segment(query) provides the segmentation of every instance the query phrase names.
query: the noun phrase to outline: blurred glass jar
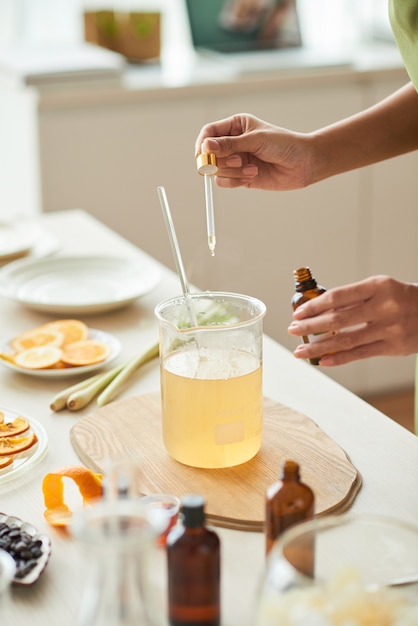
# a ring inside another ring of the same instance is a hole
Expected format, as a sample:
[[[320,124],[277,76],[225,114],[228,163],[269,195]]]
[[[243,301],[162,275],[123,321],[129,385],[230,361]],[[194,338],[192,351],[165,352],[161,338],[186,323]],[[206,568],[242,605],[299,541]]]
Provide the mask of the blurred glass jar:
[[[11,587],[16,571],[16,565],[14,560],[10,554],[4,550],[0,549],[0,624],[12,624],[13,622],[10,592]]]
[[[84,558],[83,569],[83,595],[76,625],[82,626],[155,626],[161,623],[164,614],[154,587],[156,571],[161,571],[161,563],[153,563],[156,556],[155,539],[159,529],[155,525],[152,518],[140,501],[127,498],[118,500],[103,500],[85,509],[83,513],[74,519],[72,530],[73,536],[79,541]]]
[[[348,514],[339,516],[330,516],[299,524],[287,530],[276,542],[268,558],[258,600],[256,626],[276,626],[283,623],[287,626],[332,626],[343,623],[352,626],[364,626],[371,623],[392,626],[418,624],[418,527],[394,519],[377,516]]]

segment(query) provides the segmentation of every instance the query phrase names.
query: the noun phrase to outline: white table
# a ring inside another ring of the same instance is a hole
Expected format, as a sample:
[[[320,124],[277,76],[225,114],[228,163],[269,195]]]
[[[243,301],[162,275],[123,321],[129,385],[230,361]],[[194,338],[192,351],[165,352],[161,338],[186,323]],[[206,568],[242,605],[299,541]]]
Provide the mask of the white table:
[[[328,378],[317,369],[296,359],[285,349],[265,336],[264,351],[264,394],[309,416],[346,451],[363,478],[363,486],[352,507],[354,512],[367,512],[393,516],[416,523],[418,519],[418,439],[375,409]],[[48,566],[36,584],[31,587],[13,589],[13,626],[65,626],[73,624],[83,582],[79,550],[74,541],[55,532],[45,521],[41,484],[44,474],[69,464],[81,464],[69,441],[69,431],[79,418],[91,411],[92,405],[78,413],[62,412],[55,414],[48,409],[52,396],[67,385],[61,381],[40,379],[14,373],[2,367],[0,381],[0,404],[33,417],[45,426],[49,439],[48,455],[34,471],[0,487],[0,511],[23,518],[51,537],[52,555]],[[264,561],[264,542],[262,534],[219,529],[222,543],[223,609],[223,626],[252,625],[251,611]],[[180,289],[178,278],[162,266],[163,279],[159,287],[130,306],[118,311],[88,317],[88,325],[116,334],[122,343],[121,362],[137,351],[140,344],[149,345],[157,336],[157,326],[153,311],[159,301],[178,294]],[[135,256],[143,253],[81,210],[39,216],[41,224],[61,241],[60,254],[101,254]],[[1,298],[1,342],[29,328],[50,320],[51,316],[26,309],[11,301]],[[159,369],[156,361],[139,375],[119,398],[159,390]],[[161,555],[161,579],[165,575],[163,555]]]

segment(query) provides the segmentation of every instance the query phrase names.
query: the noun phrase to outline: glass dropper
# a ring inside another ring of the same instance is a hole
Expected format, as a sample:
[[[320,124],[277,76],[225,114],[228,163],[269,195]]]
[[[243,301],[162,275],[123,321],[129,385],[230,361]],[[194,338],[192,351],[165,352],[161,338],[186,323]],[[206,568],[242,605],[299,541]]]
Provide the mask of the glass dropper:
[[[199,173],[204,177],[206,210],[208,245],[211,256],[215,255],[216,238],[215,229],[212,180],[218,169],[217,166],[216,156],[212,154],[201,153],[197,158],[197,168]]]

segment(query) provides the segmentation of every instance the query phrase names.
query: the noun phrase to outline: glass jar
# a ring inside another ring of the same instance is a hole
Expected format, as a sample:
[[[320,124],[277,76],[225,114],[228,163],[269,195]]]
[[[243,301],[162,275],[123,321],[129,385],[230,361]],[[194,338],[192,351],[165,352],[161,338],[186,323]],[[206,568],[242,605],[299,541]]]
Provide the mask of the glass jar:
[[[276,626],[283,623],[287,626],[308,626],[349,624],[353,626],[364,626],[368,624],[384,624],[388,626],[418,623],[418,527],[399,520],[377,516],[344,514],[340,516],[328,516],[299,524],[287,530],[276,542],[267,561],[265,575],[261,586],[256,619],[256,626]]]
[[[12,613],[10,590],[16,571],[16,563],[10,554],[4,550],[0,549],[0,624],[10,624],[14,623],[14,619]]]
[[[83,556],[83,595],[76,622],[76,626],[156,626],[163,623],[164,610],[160,601],[161,593],[154,587],[156,580],[156,572],[160,572],[163,565],[158,559],[155,546],[155,539],[158,529],[152,518],[139,500],[124,499],[120,500],[101,501],[86,508],[84,512],[74,519],[72,531],[75,538],[79,541]]]

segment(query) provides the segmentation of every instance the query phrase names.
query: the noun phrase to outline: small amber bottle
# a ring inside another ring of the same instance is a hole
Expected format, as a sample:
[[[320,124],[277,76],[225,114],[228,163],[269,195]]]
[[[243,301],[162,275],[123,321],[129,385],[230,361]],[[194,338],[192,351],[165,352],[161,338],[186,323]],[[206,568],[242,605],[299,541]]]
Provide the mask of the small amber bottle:
[[[298,269],[294,270],[293,274],[295,279],[295,292],[291,301],[293,310],[295,310],[304,303],[320,295],[326,291],[326,289],[318,284],[313,276],[309,267],[303,267]],[[304,343],[309,343],[314,341],[318,335],[302,336],[302,338]],[[314,365],[319,365],[320,357],[316,357],[308,360]]]
[[[190,495],[183,498],[181,513],[182,523],[177,525],[169,534],[167,540],[168,587],[168,618],[171,626],[220,626],[220,542],[217,534],[205,526],[204,498],[199,495]]]
[[[265,502],[266,508],[265,533],[266,555],[269,553],[275,540],[288,528],[294,524],[307,520],[312,519],[314,514],[314,494],[310,487],[300,481],[300,469],[298,463],[292,460],[286,460],[281,464],[280,480],[274,483],[267,489]]]

